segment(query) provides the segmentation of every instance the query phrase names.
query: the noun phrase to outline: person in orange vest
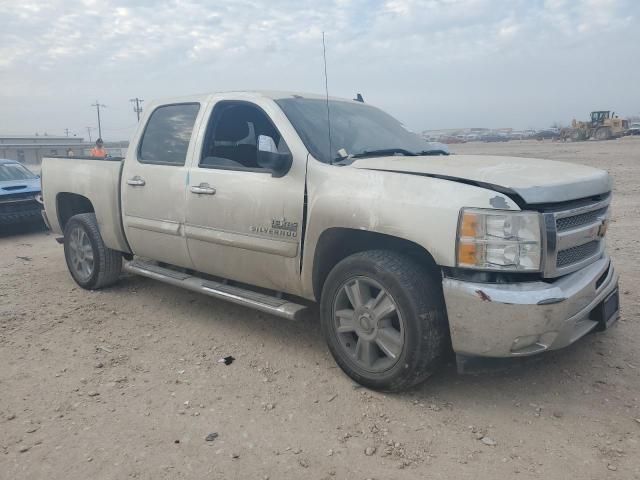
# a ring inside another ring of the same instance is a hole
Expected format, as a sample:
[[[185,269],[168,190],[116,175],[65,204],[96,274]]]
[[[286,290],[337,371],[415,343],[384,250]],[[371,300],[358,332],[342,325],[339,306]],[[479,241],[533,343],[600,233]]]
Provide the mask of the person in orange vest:
[[[89,155],[93,157],[104,158],[108,155],[106,150],[103,146],[104,144],[102,139],[98,138],[96,141],[96,145],[91,151]]]

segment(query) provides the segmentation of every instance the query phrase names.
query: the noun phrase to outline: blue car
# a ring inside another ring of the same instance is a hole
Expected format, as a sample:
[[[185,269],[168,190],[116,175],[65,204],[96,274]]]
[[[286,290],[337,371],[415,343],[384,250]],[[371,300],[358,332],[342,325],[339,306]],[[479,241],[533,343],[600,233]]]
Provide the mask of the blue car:
[[[0,229],[10,224],[42,222],[41,214],[42,208],[41,183],[40,177],[35,175],[20,163],[14,160],[0,159]]]

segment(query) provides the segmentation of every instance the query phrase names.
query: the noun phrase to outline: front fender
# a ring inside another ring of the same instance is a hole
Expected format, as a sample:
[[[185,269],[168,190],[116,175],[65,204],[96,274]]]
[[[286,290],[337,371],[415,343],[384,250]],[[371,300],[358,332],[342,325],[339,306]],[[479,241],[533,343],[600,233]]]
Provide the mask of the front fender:
[[[302,287],[305,297],[314,298],[313,287],[313,263],[318,242],[323,232],[331,228],[344,228],[364,230],[397,237],[418,244],[428,251],[439,266],[454,266],[458,217],[461,207],[494,208],[498,204],[501,209],[520,210],[515,202],[505,195],[488,189],[453,181],[410,174],[324,164],[310,158],[307,179],[308,198],[307,223],[302,273]]]

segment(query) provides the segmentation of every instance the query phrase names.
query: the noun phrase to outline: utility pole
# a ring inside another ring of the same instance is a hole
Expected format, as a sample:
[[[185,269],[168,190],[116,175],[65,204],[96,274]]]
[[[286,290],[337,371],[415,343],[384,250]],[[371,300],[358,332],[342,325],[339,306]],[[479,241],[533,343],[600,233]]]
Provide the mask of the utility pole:
[[[67,128],[64,129],[66,137],[69,137],[69,129]]]
[[[142,111],[142,107],[141,105],[144,100],[137,97],[136,98],[130,99],[130,102],[135,105],[133,105],[133,110],[137,115],[137,119],[139,122],[140,118],[140,114]]]
[[[96,103],[91,105],[92,106],[96,107],[98,124],[99,136],[99,138],[102,138],[101,127],[100,108],[106,108],[106,105],[100,104],[98,100],[96,100]]]
[[[92,141],[91,133],[92,127],[87,126],[86,128],[88,133],[89,139],[90,144]]]

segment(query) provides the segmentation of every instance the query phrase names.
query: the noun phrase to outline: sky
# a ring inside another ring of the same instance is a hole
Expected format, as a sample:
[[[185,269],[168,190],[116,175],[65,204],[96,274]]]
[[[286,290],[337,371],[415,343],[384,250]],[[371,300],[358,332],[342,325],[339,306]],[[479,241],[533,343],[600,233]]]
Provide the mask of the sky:
[[[360,91],[366,102],[383,108],[414,130],[466,127],[543,128],[555,122],[569,123],[572,118],[586,119],[591,110],[614,110],[622,115],[640,115],[640,1],[634,0],[239,0],[0,0],[3,22],[0,32],[0,134],[64,134],[65,128],[86,139],[88,127],[97,127],[94,102],[106,105],[102,112],[103,137],[107,140],[128,139],[138,124],[129,99],[138,97],[147,101],[168,96],[228,90],[265,89],[323,93],[322,31],[326,37],[329,94],[352,98]]]

